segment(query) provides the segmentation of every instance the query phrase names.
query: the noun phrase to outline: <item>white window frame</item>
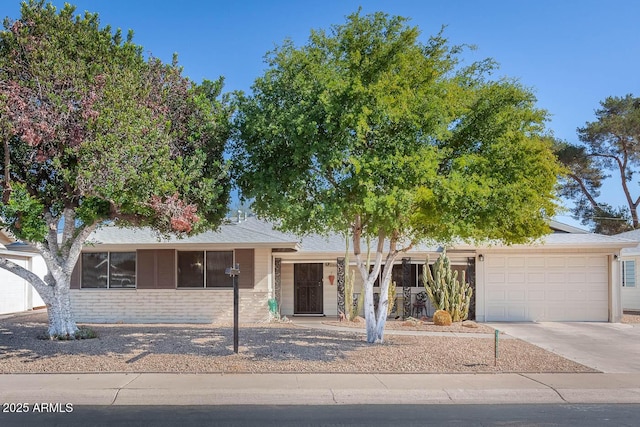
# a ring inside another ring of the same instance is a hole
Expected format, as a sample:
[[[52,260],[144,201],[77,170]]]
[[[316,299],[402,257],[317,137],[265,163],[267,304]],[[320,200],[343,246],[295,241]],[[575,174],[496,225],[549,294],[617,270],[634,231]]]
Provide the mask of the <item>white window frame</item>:
[[[622,266],[622,272],[621,276],[622,282],[622,287],[627,288],[636,288],[636,264],[635,260],[624,260],[621,262]]]

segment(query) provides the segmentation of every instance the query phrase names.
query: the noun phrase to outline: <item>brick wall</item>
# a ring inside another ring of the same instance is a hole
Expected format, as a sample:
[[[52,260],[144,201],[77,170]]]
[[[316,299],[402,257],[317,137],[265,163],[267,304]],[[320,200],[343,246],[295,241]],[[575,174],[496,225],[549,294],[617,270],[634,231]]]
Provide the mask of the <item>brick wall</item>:
[[[233,321],[233,291],[229,289],[201,289],[145,290],[83,289],[81,290],[71,290],[72,303],[77,322],[82,323],[215,323]],[[240,308],[239,319],[241,323],[256,322],[268,318],[268,293],[240,289]]]

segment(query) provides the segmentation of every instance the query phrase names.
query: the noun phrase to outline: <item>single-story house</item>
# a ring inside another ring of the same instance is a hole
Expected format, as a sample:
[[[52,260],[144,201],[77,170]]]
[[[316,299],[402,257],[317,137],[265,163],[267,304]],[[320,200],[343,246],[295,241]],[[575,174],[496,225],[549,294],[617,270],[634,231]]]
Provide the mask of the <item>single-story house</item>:
[[[349,266],[345,266],[345,242],[342,236],[307,236],[301,238],[275,230],[271,224],[252,217],[225,223],[219,230],[181,239],[160,237],[149,229],[130,229],[106,226],[95,231],[85,246],[72,276],[72,302],[78,322],[201,323],[231,321],[233,312],[232,278],[225,274],[226,268],[239,263],[240,322],[253,322],[268,319],[269,300],[276,301],[280,314],[288,316],[335,316],[344,311],[344,292],[345,276],[355,269],[352,255]],[[504,246],[498,245],[476,246],[461,244],[446,248],[454,269],[465,272],[475,291],[471,317],[479,321],[619,321],[622,316],[619,255],[622,249],[635,246],[634,242],[621,238],[588,233],[582,230],[552,221],[552,232],[536,244]],[[422,268],[428,256],[432,263],[445,248],[424,245],[400,256],[394,268],[393,279],[397,283],[396,316],[421,315],[413,310],[417,294],[423,290],[421,283]],[[355,294],[359,294],[362,281],[356,272]]]
[[[37,292],[27,281],[8,271],[0,268],[0,315],[5,314],[26,311],[45,306],[43,301]],[[28,246],[16,241],[9,233],[4,230],[0,230],[0,256],[4,257],[42,277],[46,274],[47,270],[46,264],[40,255]]]
[[[623,310],[640,310],[640,285],[637,266],[640,264],[640,229],[618,234],[615,237],[628,239],[636,242],[637,246],[622,249],[621,254],[621,280],[620,280]]]

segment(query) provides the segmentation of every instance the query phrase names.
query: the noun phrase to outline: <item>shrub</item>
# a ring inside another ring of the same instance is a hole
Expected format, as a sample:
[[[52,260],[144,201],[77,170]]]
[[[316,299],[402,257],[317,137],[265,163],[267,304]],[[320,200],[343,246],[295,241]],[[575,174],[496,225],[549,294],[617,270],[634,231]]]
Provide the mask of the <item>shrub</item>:
[[[78,330],[74,336],[68,335],[55,335],[51,337],[47,334],[43,334],[38,336],[39,339],[48,340],[55,340],[64,341],[75,340],[90,339],[97,338],[97,333],[92,329],[86,326],[79,326]]]

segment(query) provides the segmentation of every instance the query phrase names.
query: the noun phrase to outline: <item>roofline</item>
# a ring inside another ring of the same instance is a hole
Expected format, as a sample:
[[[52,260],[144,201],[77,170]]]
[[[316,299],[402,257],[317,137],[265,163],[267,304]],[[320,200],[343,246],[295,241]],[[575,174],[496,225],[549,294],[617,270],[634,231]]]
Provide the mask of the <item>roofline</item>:
[[[507,246],[503,245],[496,245],[476,246],[475,250],[508,250],[512,248],[515,249],[536,250],[545,249],[579,249],[583,250],[590,249],[588,250],[607,249],[620,249],[637,247],[637,242],[630,242],[605,242],[588,244],[582,243],[538,243],[514,245]]]
[[[273,249],[277,248],[290,249],[297,251],[300,249],[298,243],[285,242],[281,243],[277,242],[269,243],[236,242],[220,243],[203,243],[183,242],[185,243],[171,242],[145,243],[144,244],[134,243],[115,243],[85,242],[83,249],[84,252],[98,252],[106,250],[117,250],[128,249],[133,250],[174,249],[178,250],[219,249],[245,249],[264,248]]]
[[[589,234],[589,231],[585,230],[581,228],[569,225],[552,219],[549,222],[549,227],[553,229],[573,234]]]
[[[42,255],[38,252],[30,252],[16,251],[4,249],[0,249],[0,256],[8,258],[14,257],[19,258],[33,258]]]

